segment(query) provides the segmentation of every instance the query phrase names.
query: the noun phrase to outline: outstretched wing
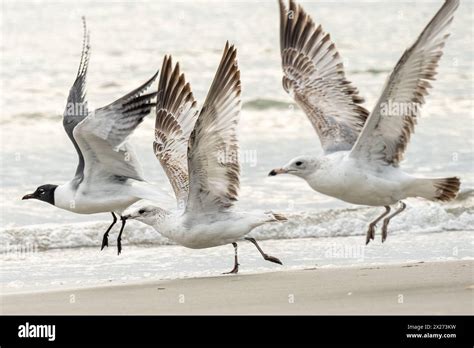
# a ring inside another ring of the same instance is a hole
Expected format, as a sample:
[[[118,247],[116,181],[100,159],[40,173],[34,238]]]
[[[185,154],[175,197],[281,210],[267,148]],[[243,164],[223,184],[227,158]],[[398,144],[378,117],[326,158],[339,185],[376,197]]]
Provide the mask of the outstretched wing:
[[[78,155],[78,167],[77,165],[74,181],[77,186],[83,180],[84,160],[83,155],[73,135],[73,130],[83,119],[87,117],[88,113],[86,97],[86,78],[90,54],[89,33],[87,30],[85,17],[82,17],[84,32],[82,53],[76,78],[69,92],[67,103],[63,116],[63,126],[67,134],[74,146]]]
[[[429,81],[435,80],[436,70],[439,61],[443,53],[442,50],[449,35],[448,28],[453,19],[453,15],[459,4],[459,0],[447,0],[420,35],[416,41],[401,57],[388,79],[380,97],[351,153],[351,157],[364,158],[370,161],[376,161],[397,166],[401,160],[417,120],[417,114],[425,101],[424,97],[428,94],[428,89],[432,87]]]
[[[104,175],[112,175],[119,178],[131,178],[143,181],[141,167],[131,146],[126,140],[129,136],[150,112],[155,103],[151,100],[156,96],[156,92],[145,94],[146,91],[157,77],[158,71],[152,78],[136,89],[114,102],[92,113],[74,128],[73,134],[84,156],[85,161],[84,176],[86,180],[93,180]]]
[[[173,68],[171,56],[165,56],[158,85],[155,128],[155,140],[153,144],[155,154],[159,160],[173,188],[179,207],[185,207],[188,197],[189,182],[188,177],[187,154],[187,144],[197,118],[198,112],[196,107],[196,103],[189,84],[185,79],[184,74],[180,74],[179,62]]]
[[[311,18],[300,5],[296,5],[294,1],[290,0],[288,10],[280,0],[280,41],[283,72],[283,87],[294,99],[307,115],[320,139],[323,149],[327,153],[351,149],[368,115],[368,111],[360,105],[364,100],[359,96],[358,91],[345,76],[342,60],[329,34],[325,33],[321,26],[316,26]]]
[[[189,140],[188,151],[188,167],[190,184],[188,202],[185,211],[195,213],[215,211],[220,211],[230,208],[237,199],[238,195],[240,167],[238,152],[237,128],[241,105],[240,96],[241,91],[240,74],[237,63],[235,47],[226,43],[223,56],[206,99]]]

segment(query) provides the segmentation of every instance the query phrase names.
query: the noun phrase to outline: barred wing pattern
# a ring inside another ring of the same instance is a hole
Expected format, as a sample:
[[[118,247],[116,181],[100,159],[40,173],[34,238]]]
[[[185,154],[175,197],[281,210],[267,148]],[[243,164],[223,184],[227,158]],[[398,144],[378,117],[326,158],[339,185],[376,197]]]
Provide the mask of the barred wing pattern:
[[[283,87],[294,99],[307,115],[318,135],[325,153],[347,150],[351,149],[357,138],[368,115],[368,111],[360,105],[365,100],[359,96],[358,91],[345,76],[342,60],[329,34],[325,33],[321,26],[317,26],[301,6],[290,0],[288,10],[282,0],[280,0],[280,41],[283,72]]]
[[[155,154],[162,166],[172,186],[177,200],[178,207],[185,208],[188,197],[189,186],[187,158],[187,146],[189,138],[196,121],[198,113],[196,106],[196,102],[192,93],[190,85],[186,81],[184,75],[180,73],[179,63],[173,68],[171,56],[166,56],[162,66],[158,88],[155,128],[155,140],[153,144]]]

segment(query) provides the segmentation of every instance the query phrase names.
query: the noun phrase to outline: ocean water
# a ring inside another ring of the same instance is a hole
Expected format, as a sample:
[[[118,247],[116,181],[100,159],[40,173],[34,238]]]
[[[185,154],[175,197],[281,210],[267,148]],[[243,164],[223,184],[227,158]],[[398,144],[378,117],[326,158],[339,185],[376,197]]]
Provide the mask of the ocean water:
[[[219,274],[224,258],[231,268],[232,248],[223,247],[202,251],[191,251],[172,245],[150,228],[136,222],[128,224],[124,234],[124,253],[117,258],[113,247],[100,254],[99,249],[102,234],[110,222],[109,214],[76,215],[37,201],[20,201],[23,195],[46,183],[59,184],[68,181],[75,171],[76,154],[62,127],[61,118],[68,92],[76,73],[82,44],[81,15],[86,16],[91,35],[92,54],[88,78],[88,97],[90,108],[106,105],[146,80],[160,67],[164,54],[170,54],[179,62],[199,102],[204,100],[227,39],[237,46],[242,79],[243,103],[240,125],[242,171],[239,207],[248,210],[274,210],[285,214],[291,219],[287,224],[263,226],[251,233],[262,241],[268,252],[286,260],[284,269],[322,265],[352,265],[361,262],[399,262],[471,258],[473,254],[474,198],[473,49],[473,2],[464,0],[457,12],[439,69],[438,79],[428,97],[402,165],[407,172],[425,177],[458,176],[463,180],[461,194],[456,201],[444,205],[410,198],[406,212],[393,220],[388,241],[383,246],[378,239],[368,246],[363,257],[327,257],[328,250],[349,248],[352,254],[363,246],[368,222],[381,213],[381,209],[350,205],[312,191],[302,180],[294,177],[267,178],[268,172],[299,154],[321,154],[319,141],[309,122],[281,86],[277,1],[150,1],[128,2],[2,1],[1,20],[0,169],[1,173],[0,234],[1,285],[5,291],[15,291],[58,284],[93,284],[106,281]],[[344,59],[347,76],[359,89],[369,109],[374,105],[386,78],[400,56],[438,9],[443,1],[302,1],[303,7],[330,33]],[[152,152],[153,120],[150,115],[130,139],[138,154],[148,180],[170,191],[169,184]],[[249,246],[241,251],[248,264],[241,270],[249,272],[281,269],[258,259],[259,255]],[[111,234],[111,247],[117,231]]]

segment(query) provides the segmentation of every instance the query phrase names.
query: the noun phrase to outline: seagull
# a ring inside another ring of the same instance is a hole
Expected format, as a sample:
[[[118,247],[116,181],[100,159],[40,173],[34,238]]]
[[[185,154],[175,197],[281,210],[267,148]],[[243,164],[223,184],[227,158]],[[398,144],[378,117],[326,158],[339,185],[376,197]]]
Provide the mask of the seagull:
[[[442,50],[449,35],[447,31],[453,19],[453,15],[459,4],[459,0],[447,0],[410,48],[406,50],[391,73],[371,114],[360,105],[363,101],[355,87],[346,79],[341,58],[329,36],[321,26],[317,26],[301,6],[290,0],[289,9],[280,1],[280,40],[283,72],[283,87],[304,111],[318,134],[324,152],[322,156],[298,156],[282,167],[270,171],[270,176],[287,173],[304,179],[312,189],[326,195],[331,196],[352,204],[385,207],[385,212],[370,223],[366,236],[366,244],[374,239],[376,224],[383,219],[382,242],[386,241],[388,224],[393,217],[401,213],[407,205],[401,200],[410,197],[420,197],[433,201],[452,201],[460,189],[460,179],[456,177],[427,179],[415,177],[404,172],[399,165],[417,121],[417,116],[431,85],[429,81],[435,79],[436,68],[442,55]],[[391,214],[391,206],[398,202],[400,206]]]
[[[155,104],[151,101],[157,93],[144,93],[157,77],[158,72],[141,86],[112,103],[93,112],[88,112],[86,97],[86,77],[90,53],[89,34],[83,17],[84,33],[82,54],[76,79],[70,90],[65,111],[63,115],[63,126],[78,154],[78,164],[74,177],[69,181],[61,185],[48,184],[39,186],[33,193],[25,195],[22,200],[36,199],[78,214],[91,214],[107,212],[112,213],[113,221],[103,236],[102,250],[108,244],[108,233],[117,221],[116,214],[120,216],[127,207],[141,199],[162,200],[166,195],[144,180],[140,164],[127,138],[149,113]],[[118,255],[121,251],[121,237],[126,220],[121,217],[122,224],[117,241]]]
[[[154,150],[173,188],[177,202],[177,208],[173,211],[154,206],[146,206],[124,215],[125,219],[134,219],[154,227],[154,229],[177,244],[194,249],[208,248],[232,243],[235,252],[233,269],[229,273],[237,273],[239,269],[237,246],[237,241],[244,239],[254,244],[265,260],[276,263],[282,264],[280,260],[263,252],[254,238],[242,238],[252,230],[266,223],[286,221],[285,217],[274,212],[258,213],[243,212],[232,209],[237,200],[240,181],[240,170],[237,131],[241,102],[240,98],[241,90],[240,73],[237,62],[237,55],[235,47],[227,42],[224,49],[223,56],[204,104],[199,113],[189,84],[180,72],[179,63],[173,68],[171,56],[165,56],[160,76],[157,99]]]

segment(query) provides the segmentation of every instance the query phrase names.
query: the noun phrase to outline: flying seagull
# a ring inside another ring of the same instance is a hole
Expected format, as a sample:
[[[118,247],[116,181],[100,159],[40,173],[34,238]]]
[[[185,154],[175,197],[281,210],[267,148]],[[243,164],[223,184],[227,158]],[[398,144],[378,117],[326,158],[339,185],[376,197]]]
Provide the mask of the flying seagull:
[[[126,139],[149,113],[155,104],[151,101],[157,93],[145,93],[157,76],[158,72],[141,86],[112,103],[93,112],[88,112],[86,97],[86,77],[90,54],[89,34],[83,17],[84,30],[83,49],[76,79],[69,93],[67,104],[63,117],[63,125],[78,154],[78,163],[75,175],[69,182],[61,185],[43,185],[38,187],[35,192],[25,195],[22,199],[37,199],[69,211],[81,214],[89,214],[111,212],[113,221],[103,236],[102,250],[108,243],[108,233],[117,220],[116,214],[120,216],[125,208],[143,198],[159,201],[166,196],[143,179],[141,167],[131,146]],[[121,253],[121,237],[126,220],[121,217],[122,224],[117,241],[118,253]]]
[[[238,68],[235,48],[226,43],[223,56],[204,104],[199,113],[189,84],[185,80],[184,74],[180,74],[179,63],[173,69],[171,57],[165,57],[160,75],[157,100],[154,150],[174,190],[178,207],[174,212],[155,206],[142,207],[124,215],[125,218],[135,219],[152,226],[161,234],[180,245],[193,249],[208,248],[232,243],[235,252],[234,267],[229,273],[237,273],[239,268],[237,249],[237,242],[256,227],[271,222],[286,221],[285,217],[271,212],[263,213],[254,213],[242,212],[232,209],[237,200],[240,181],[240,167],[238,153],[237,129],[240,112],[240,97],[241,91],[240,72]],[[264,253],[254,238],[244,238],[255,245],[265,260],[280,264],[280,260]]]
[[[283,72],[283,87],[306,113],[319,137],[324,151],[324,156],[299,156],[281,168],[271,170],[270,176],[286,173],[301,177],[316,191],[353,204],[385,207],[385,212],[369,224],[366,243],[374,238],[376,224],[383,218],[382,243],[387,237],[387,229],[390,219],[403,211],[407,205],[401,201],[408,197],[420,197],[435,201],[449,201],[454,199],[459,191],[460,181],[458,177],[429,179],[417,178],[402,171],[399,165],[417,120],[417,114],[431,85],[429,81],[435,79],[436,68],[442,55],[442,50],[449,35],[447,31],[453,19],[453,15],[459,4],[459,0],[447,0],[411,47],[404,52],[388,79],[376,106],[370,114],[360,105],[363,101],[355,87],[346,79],[341,58],[329,36],[321,26],[317,26],[301,6],[290,0],[289,9],[280,1],[280,40]],[[399,208],[390,215],[391,206],[399,201]]]

